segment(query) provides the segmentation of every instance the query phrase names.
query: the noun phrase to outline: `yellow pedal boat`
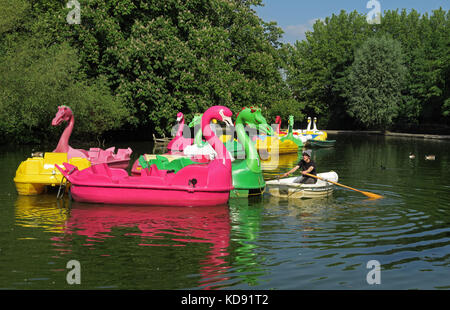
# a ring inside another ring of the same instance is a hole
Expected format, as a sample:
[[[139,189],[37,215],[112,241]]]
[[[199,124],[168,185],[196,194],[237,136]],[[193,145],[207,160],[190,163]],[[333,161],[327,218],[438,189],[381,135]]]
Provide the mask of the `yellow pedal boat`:
[[[255,140],[255,145],[258,151],[265,151],[271,154],[275,152],[279,154],[287,154],[298,153],[299,147],[296,143],[291,140],[287,139],[283,141],[277,136],[259,136],[260,138]]]
[[[31,157],[21,163],[16,171],[16,174],[14,180],[18,194],[21,195],[36,195],[40,194],[45,190],[46,186],[56,186],[60,184],[63,176],[55,166],[56,165],[62,165],[63,162],[67,162],[78,167],[79,170],[87,168],[91,166],[90,161],[84,158],[73,157],[69,161],[67,158],[67,153],[62,153],[46,152],[43,157]]]

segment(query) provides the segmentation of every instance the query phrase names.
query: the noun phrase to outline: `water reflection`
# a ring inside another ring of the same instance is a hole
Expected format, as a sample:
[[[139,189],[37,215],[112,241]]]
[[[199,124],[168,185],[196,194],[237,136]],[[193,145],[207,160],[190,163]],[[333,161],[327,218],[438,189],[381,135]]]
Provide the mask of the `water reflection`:
[[[18,196],[15,205],[15,214],[16,224],[23,227],[43,228],[46,231],[56,233],[64,233],[66,222],[69,216],[69,212],[67,208],[58,201],[56,200],[55,195],[47,194],[36,196]]]
[[[259,251],[259,247],[258,243],[261,226],[262,216],[264,208],[261,197],[257,198],[231,199],[229,203],[232,222],[232,237],[233,245],[231,250],[233,263],[235,270],[235,281],[242,282],[252,286],[258,285],[260,281],[260,277],[266,273],[264,266],[264,256]]]
[[[276,173],[280,168],[293,167],[301,158],[300,153],[298,154],[283,154],[277,155],[279,154],[274,153],[265,160],[261,160],[262,170],[268,172],[272,172],[272,171]]]
[[[80,246],[92,249],[109,238],[138,237],[138,246],[181,247],[191,243],[202,244],[209,244],[207,252],[202,254],[203,258],[199,260],[200,276],[198,286],[204,289],[210,289],[215,288],[215,284],[227,280],[226,273],[229,266],[227,262],[230,233],[230,224],[228,205],[203,208],[167,207],[120,206],[86,204],[74,202],[63,202],[56,200],[55,196],[46,195],[31,197],[19,196],[16,202],[16,223],[22,227],[43,228],[48,232],[59,233],[50,238],[55,249],[61,256],[78,250],[79,243],[69,236],[85,236],[85,242]],[[114,256],[116,253],[102,254],[102,256]]]
[[[200,207],[196,208],[176,207],[111,206],[105,205],[89,205],[81,203],[72,202],[71,215],[66,227],[66,233],[86,236],[89,240],[106,238],[111,237],[113,228],[126,227],[138,228],[137,232],[126,233],[125,236],[137,236],[141,238],[140,246],[184,246],[188,243],[209,243],[210,247],[204,258],[200,263],[200,273],[202,278],[199,285],[206,289],[213,288],[214,283],[224,281],[226,270],[229,268],[225,260],[228,255],[227,249],[229,244],[230,224],[228,206]]]

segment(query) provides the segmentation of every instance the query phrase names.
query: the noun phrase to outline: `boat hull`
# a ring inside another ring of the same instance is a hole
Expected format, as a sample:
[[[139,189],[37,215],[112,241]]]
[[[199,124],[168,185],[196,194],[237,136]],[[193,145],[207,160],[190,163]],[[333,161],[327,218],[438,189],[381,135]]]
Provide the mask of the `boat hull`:
[[[258,151],[265,151],[269,153],[288,154],[297,153],[300,147],[294,142],[288,139],[282,141],[278,138],[273,137],[269,136],[260,136],[255,142],[255,146]]]
[[[14,178],[16,189],[19,195],[38,195],[44,192],[47,186],[54,187],[60,185],[63,176],[58,169],[56,169],[55,165],[61,165],[62,167],[63,162],[67,162],[67,153],[62,153],[46,152],[43,157],[35,157],[29,158],[21,163],[16,171],[16,174]],[[72,157],[69,162],[80,170],[87,168],[92,164],[86,159]]]
[[[230,191],[209,191],[193,190],[189,191],[185,190],[163,189],[120,187],[85,186],[73,184],[70,189],[72,198],[76,201],[90,203],[113,204],[136,205],[180,206],[189,207],[194,207],[220,205],[227,204],[230,195]]]
[[[333,147],[335,144],[336,140],[326,140],[322,141],[318,140],[310,140],[309,143],[310,146],[313,147],[325,148],[329,147]]]
[[[333,184],[321,180],[317,180],[316,184],[309,184],[293,183],[299,177],[293,177],[277,180],[267,181],[266,184],[267,188],[266,192],[271,195],[276,197],[285,198],[301,199],[302,198],[317,198],[330,196],[333,192],[334,188]],[[318,174],[318,176],[331,181],[337,182],[338,178],[337,174],[333,172],[324,173]]]

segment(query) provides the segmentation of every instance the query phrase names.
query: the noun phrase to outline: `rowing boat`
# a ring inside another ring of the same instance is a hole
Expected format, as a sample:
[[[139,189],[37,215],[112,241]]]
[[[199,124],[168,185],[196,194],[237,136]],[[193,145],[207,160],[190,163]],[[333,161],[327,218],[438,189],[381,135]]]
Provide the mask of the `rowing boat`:
[[[336,140],[322,140],[324,141],[318,140],[309,140],[309,145],[312,147],[333,147],[335,144]]]
[[[334,188],[333,184],[330,183],[323,180],[319,180],[314,184],[307,184],[297,183],[304,177],[300,176],[301,177],[292,177],[275,180],[267,181],[266,186],[267,192],[271,195],[276,197],[289,198],[312,198],[323,197],[328,196],[332,194]],[[326,180],[329,180],[334,182],[338,182],[338,177],[337,172],[331,171],[324,173],[319,173],[318,176]]]

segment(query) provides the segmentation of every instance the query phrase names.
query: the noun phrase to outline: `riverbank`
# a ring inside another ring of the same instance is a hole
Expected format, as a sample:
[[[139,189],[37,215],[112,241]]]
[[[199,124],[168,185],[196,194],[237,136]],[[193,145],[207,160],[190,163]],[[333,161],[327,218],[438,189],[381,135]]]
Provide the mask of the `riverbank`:
[[[329,134],[333,135],[346,134],[371,135],[379,135],[399,137],[417,138],[428,139],[446,140],[450,140],[450,135],[446,135],[426,134],[419,134],[405,133],[401,133],[386,131],[362,131],[340,130],[324,130]]]

